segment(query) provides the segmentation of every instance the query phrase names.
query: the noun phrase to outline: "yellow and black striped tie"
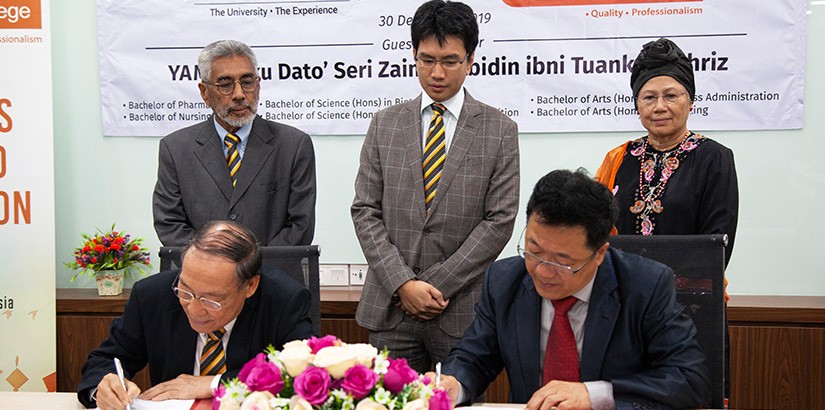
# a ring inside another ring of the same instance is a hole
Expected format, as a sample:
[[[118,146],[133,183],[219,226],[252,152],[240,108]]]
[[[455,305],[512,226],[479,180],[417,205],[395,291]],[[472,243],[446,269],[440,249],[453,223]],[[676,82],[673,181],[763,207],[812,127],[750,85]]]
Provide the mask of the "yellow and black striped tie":
[[[221,340],[225,332],[225,328],[220,329],[208,334],[208,338],[203,349],[200,361],[200,375],[215,375],[224,373],[226,370],[225,355],[223,345]]]
[[[226,159],[229,169],[230,176],[232,180],[233,187],[236,186],[237,180],[237,173],[241,164],[241,160],[238,148],[241,139],[236,135],[229,132],[225,137],[224,142],[227,147],[227,152]]]
[[[443,118],[443,114],[446,108],[441,103],[434,103],[431,105],[434,113],[430,123],[423,155],[423,170],[425,194],[425,204],[428,212],[435,194],[437,186],[446,156],[445,143],[446,145],[445,128]]]

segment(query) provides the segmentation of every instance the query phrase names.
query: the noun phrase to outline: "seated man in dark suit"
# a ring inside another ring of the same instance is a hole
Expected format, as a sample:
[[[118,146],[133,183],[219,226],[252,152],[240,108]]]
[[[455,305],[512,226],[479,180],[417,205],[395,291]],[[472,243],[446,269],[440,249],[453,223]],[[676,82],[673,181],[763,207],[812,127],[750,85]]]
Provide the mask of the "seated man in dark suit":
[[[679,408],[703,407],[710,397],[710,383],[704,355],[695,339],[696,330],[691,320],[676,301],[673,270],[660,263],[611,248],[606,240],[619,212],[610,191],[581,172],[553,171],[538,182],[527,205],[528,220],[519,249],[520,256],[497,261],[486,272],[481,298],[476,307],[475,320],[444,362],[442,382],[454,400],[460,404],[480,395],[504,367],[508,372],[511,402],[527,403],[527,410],[610,408],[629,406],[636,408],[674,407]]]
[[[313,328],[310,316],[310,292],[282,272],[261,273],[261,259],[253,233],[236,222],[216,221],[207,224],[198,231],[183,251],[182,269],[162,272],[137,282],[126,305],[123,316],[112,321],[109,338],[89,354],[78,389],[78,399],[84,406],[105,409],[122,409],[141,392],[138,386],[127,379],[125,392],[116,374],[114,357],[122,361],[125,378],[130,379],[148,363],[152,387],[141,394],[141,398],[153,400],[210,398],[220,381],[235,378],[243,365],[270,344],[280,349],[285,342],[312,337]]]

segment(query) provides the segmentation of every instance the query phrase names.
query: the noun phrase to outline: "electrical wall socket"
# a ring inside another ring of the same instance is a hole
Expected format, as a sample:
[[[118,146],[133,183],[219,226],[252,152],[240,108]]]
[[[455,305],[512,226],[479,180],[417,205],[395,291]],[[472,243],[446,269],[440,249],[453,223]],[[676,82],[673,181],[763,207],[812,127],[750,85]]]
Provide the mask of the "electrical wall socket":
[[[364,285],[368,269],[368,265],[364,264],[351,264],[350,266],[349,285]]]
[[[319,281],[321,286],[347,286],[349,283],[348,274],[349,272],[348,265],[328,264],[321,264],[319,267]]]

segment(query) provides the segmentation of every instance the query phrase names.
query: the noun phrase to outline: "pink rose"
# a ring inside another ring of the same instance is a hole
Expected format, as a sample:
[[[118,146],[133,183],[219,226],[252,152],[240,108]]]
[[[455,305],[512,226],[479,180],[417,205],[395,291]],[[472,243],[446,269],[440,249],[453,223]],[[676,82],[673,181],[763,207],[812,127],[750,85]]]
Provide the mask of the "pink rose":
[[[256,357],[245,364],[238,375],[239,380],[248,386],[250,391],[267,391],[275,395],[279,394],[283,388],[284,384],[280,370],[274,363],[266,361],[266,355],[259,353]]]
[[[214,389],[212,404],[212,410],[219,410],[221,403],[220,399],[226,394],[226,389],[223,384],[219,384],[217,388]]]
[[[329,393],[329,388],[331,380],[329,373],[324,368],[310,366],[295,378],[293,387],[296,393],[312,405],[319,405],[323,403],[327,400]]]
[[[335,346],[338,340],[335,336],[331,335],[327,335],[319,339],[313,335],[307,342],[307,343],[311,350],[312,354],[315,354],[324,347]]]
[[[356,364],[345,372],[341,388],[348,393],[352,395],[354,399],[359,400],[367,396],[373,388],[377,382],[379,377],[376,373],[369,368],[361,364]]]
[[[432,395],[429,400],[429,410],[450,410],[452,405],[451,400],[446,390],[440,389],[434,389]]]
[[[408,366],[406,359],[401,358],[399,359],[388,359],[389,365],[387,372],[384,376],[384,387],[393,394],[397,394],[402,391],[405,385],[415,380],[419,376],[416,372]]]

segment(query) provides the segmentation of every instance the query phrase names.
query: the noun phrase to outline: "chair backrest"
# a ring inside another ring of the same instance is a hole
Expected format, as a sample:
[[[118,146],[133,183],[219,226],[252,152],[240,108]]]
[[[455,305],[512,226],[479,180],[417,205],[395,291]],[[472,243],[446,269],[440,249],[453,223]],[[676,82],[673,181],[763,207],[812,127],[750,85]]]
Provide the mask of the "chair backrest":
[[[263,262],[263,270],[274,268],[285,272],[295,280],[308,288],[311,294],[311,318],[317,334],[320,330],[320,298],[319,265],[320,248],[316,245],[308,246],[271,246],[259,247]],[[180,266],[182,247],[161,247],[159,254],[161,260],[159,269],[163,271]]]
[[[684,307],[693,320],[698,332],[697,338],[708,359],[707,364],[710,370],[712,399],[709,407],[722,408],[725,394],[725,364],[726,360],[724,344],[726,313],[724,297],[724,272],[726,235],[655,235],[651,236],[629,235],[618,235],[609,237],[610,245],[627,252],[638,254],[665,264],[672,268],[675,274],[677,299]]]

